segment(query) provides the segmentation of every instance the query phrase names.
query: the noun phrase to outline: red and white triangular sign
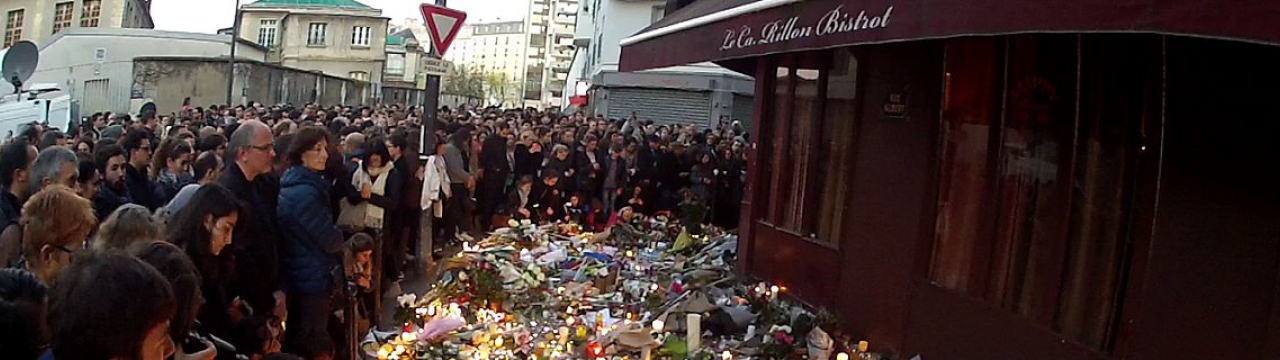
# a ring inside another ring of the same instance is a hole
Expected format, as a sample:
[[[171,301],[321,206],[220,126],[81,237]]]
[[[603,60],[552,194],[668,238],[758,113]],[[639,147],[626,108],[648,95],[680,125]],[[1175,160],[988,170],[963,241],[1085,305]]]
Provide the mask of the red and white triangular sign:
[[[430,4],[421,4],[421,10],[428,29],[432,37],[433,44],[438,54],[442,57],[449,46],[457,35],[467,16],[465,12]]]

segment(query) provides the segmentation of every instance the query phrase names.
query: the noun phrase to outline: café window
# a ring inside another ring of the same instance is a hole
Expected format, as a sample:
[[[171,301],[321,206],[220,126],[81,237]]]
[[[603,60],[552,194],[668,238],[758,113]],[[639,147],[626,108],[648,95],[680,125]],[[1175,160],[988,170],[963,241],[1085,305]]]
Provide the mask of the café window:
[[[763,221],[778,229],[836,247],[845,230],[849,191],[847,187],[851,181],[853,140],[856,124],[854,117],[857,61],[847,49],[840,50],[780,55],[772,59],[776,63],[772,85],[773,91],[767,103],[771,104],[767,134],[773,135],[765,140],[761,153],[766,188],[770,194]]]
[[[951,39],[946,46],[938,213],[929,279],[935,285],[1019,315],[1048,328],[1067,339],[1101,352],[1109,351],[1115,339],[1124,275],[1129,265],[1125,253],[1133,228],[1130,214],[1134,205],[1135,173],[1143,151],[1142,136],[1158,114],[1159,74],[1159,51],[1142,37],[1099,37],[1068,35],[1024,35],[1008,37]]]

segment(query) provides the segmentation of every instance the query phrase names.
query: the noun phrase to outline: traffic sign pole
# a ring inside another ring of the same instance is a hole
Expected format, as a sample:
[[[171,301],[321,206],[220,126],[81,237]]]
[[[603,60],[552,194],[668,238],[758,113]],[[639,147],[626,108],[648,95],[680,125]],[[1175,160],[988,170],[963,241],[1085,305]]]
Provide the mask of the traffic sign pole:
[[[422,4],[421,9],[425,22],[432,37],[432,44],[428,56],[433,59],[441,57],[453,40],[466,17],[465,13],[445,8],[448,0],[435,0],[435,6],[427,4]],[[427,97],[424,106],[419,155],[421,160],[426,161],[428,156],[435,154],[436,142],[435,134],[438,117],[441,76],[435,73],[429,73],[426,78],[426,93]]]

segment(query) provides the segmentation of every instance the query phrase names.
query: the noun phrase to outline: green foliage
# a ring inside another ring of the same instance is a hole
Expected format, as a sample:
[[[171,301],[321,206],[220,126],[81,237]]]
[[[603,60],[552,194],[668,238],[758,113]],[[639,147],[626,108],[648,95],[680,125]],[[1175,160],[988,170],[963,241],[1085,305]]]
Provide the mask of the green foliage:
[[[479,68],[468,66],[464,64],[455,64],[448,75],[442,79],[441,88],[441,93],[445,94],[462,96],[481,100],[491,105],[509,105],[518,98],[519,86],[515,78],[505,73],[485,71]]]
[[[443,94],[456,95],[481,99],[485,98],[484,75],[479,69],[469,67],[464,64],[453,65],[453,68],[448,75],[442,78],[441,91]]]

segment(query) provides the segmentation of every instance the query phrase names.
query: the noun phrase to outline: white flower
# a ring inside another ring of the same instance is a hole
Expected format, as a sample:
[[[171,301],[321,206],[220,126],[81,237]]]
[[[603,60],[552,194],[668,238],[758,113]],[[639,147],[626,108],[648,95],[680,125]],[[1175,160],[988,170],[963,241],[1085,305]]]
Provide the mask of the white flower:
[[[396,297],[398,303],[403,307],[408,307],[412,306],[415,301],[416,303],[416,294],[411,293],[407,293]]]
[[[791,333],[793,329],[789,326],[785,325],[775,325],[770,328],[770,329],[769,333],[782,332],[787,333]]]
[[[508,222],[509,227],[510,227],[514,228],[519,226],[520,224],[517,220],[513,219],[509,219]]]
[[[527,219],[523,219],[525,220],[521,220],[521,224],[525,226],[531,226],[532,224],[531,220]]]

